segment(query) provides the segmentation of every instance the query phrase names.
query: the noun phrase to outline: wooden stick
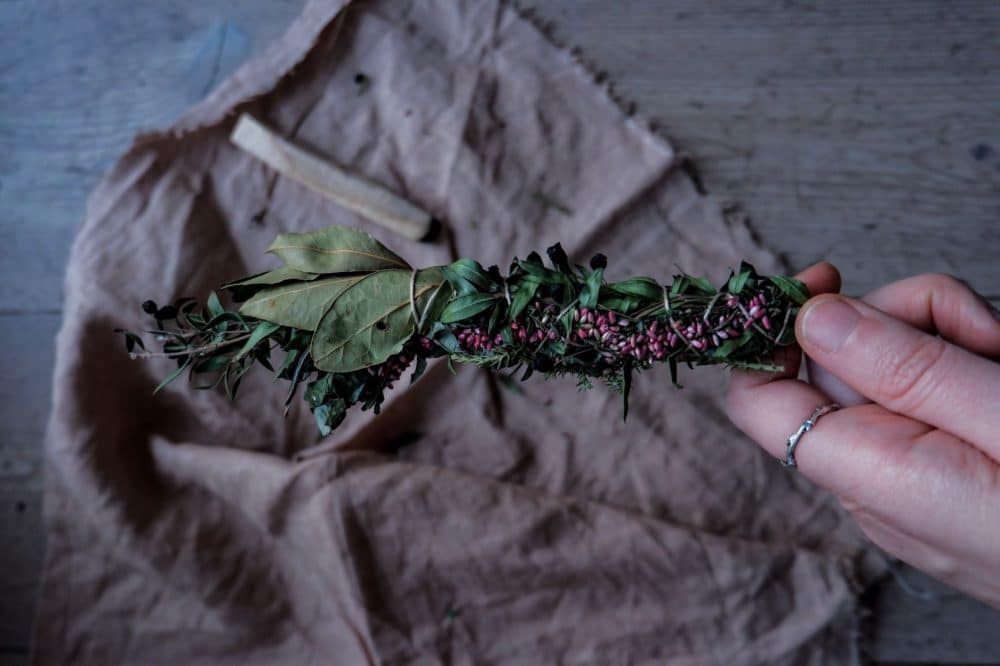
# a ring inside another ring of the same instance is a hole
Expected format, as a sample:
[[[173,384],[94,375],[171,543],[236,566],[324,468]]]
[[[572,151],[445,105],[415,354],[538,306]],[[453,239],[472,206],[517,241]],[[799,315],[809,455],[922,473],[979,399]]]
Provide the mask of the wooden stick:
[[[235,145],[259,159],[278,172],[314,190],[366,218],[410,239],[425,240],[433,235],[438,221],[431,215],[382,186],[350,172],[330,160],[319,157],[286,140],[259,122],[248,113],[240,116],[230,138]]]

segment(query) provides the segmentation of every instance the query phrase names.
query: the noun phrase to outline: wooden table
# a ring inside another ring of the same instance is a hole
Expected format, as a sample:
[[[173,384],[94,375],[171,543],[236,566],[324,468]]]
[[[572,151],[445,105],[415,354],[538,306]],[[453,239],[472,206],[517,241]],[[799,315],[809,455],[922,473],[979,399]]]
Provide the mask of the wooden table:
[[[782,253],[795,268],[825,257],[843,269],[846,292],[860,294],[880,284],[915,273],[941,271],[962,276],[997,304],[1000,298],[1000,1],[844,0],[833,2],[686,0],[551,0],[535,3],[563,41],[582,47],[585,57],[610,75],[622,96],[635,101],[642,115],[662,120],[665,134],[695,159],[707,189],[743,203],[763,241]],[[163,126],[280,33],[300,8],[303,0],[75,0],[6,0],[0,8],[0,196],[0,390],[0,663],[21,663],[25,658],[43,545],[40,523],[41,440],[49,403],[53,337],[60,323],[63,266],[88,193],[137,130]],[[937,595],[929,602],[906,595],[896,583],[883,584],[875,595],[873,656],[881,662],[1000,662],[1000,614],[909,570],[908,579]]]

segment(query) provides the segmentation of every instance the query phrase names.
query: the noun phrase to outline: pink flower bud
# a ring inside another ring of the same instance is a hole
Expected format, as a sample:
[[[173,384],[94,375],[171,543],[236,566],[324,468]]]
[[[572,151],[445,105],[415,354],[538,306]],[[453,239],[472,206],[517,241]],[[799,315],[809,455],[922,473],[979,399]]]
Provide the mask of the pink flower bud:
[[[766,330],[771,330],[771,322],[768,316],[766,314],[762,317],[761,321],[762,325],[765,329]]]
[[[713,334],[711,338],[712,346],[718,347],[720,343],[719,341],[719,337],[715,334]]]
[[[598,327],[605,327],[607,323],[607,318],[603,313],[597,317],[595,322]]]
[[[756,318],[761,310],[760,309],[759,305],[755,304],[749,309],[748,313],[751,318]]]
[[[610,310],[607,314],[607,318],[609,323],[613,325],[616,323],[617,318],[614,312]]]
[[[579,311],[581,318],[586,317],[590,314],[590,312],[589,308],[584,307],[579,310]]]
[[[555,340],[559,337],[557,333],[554,329],[550,329],[548,332],[547,336],[550,341]]]
[[[633,350],[633,346],[627,342],[621,347],[620,351],[624,355],[631,354]]]
[[[705,349],[706,345],[701,339],[695,339],[690,341],[691,346],[696,349],[700,351]]]
[[[580,328],[581,329],[577,329],[576,333],[578,337],[582,340],[586,339],[588,331],[586,329]]]

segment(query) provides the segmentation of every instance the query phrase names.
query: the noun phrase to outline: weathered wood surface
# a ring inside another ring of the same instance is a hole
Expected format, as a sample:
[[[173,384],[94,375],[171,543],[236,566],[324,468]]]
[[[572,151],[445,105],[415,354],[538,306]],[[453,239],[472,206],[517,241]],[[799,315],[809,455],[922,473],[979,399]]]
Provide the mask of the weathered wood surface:
[[[825,257],[843,268],[846,292],[861,293],[887,281],[920,272],[943,271],[959,275],[1000,303],[1000,129],[1000,2],[846,1],[832,3],[702,0],[551,0],[533,3],[565,42],[581,46],[586,58],[612,77],[621,96],[636,101],[642,117],[661,119],[666,135],[695,159],[707,189],[741,202],[765,243],[783,252],[794,268]],[[0,387],[0,571],[0,663],[19,663],[26,651],[43,541],[40,526],[40,441],[48,408],[53,336],[59,324],[63,265],[88,192],[136,131],[164,125],[282,31],[301,6],[303,0],[179,0],[171,3],[129,0],[9,0],[0,4],[0,23],[7,31],[0,45],[0,359],[5,375]],[[995,663],[1000,659],[1000,614],[911,572],[909,576],[938,595],[926,602],[906,596],[896,584],[886,584],[877,599],[874,658],[886,662]]]

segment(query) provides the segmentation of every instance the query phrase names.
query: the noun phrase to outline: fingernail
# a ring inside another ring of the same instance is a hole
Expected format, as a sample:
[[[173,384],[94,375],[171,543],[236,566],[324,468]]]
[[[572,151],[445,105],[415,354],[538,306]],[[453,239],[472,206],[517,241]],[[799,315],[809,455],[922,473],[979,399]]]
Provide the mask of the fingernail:
[[[807,342],[827,352],[836,352],[856,327],[860,319],[860,315],[856,309],[837,299],[832,298],[823,301],[807,311],[803,324],[803,332]]]

